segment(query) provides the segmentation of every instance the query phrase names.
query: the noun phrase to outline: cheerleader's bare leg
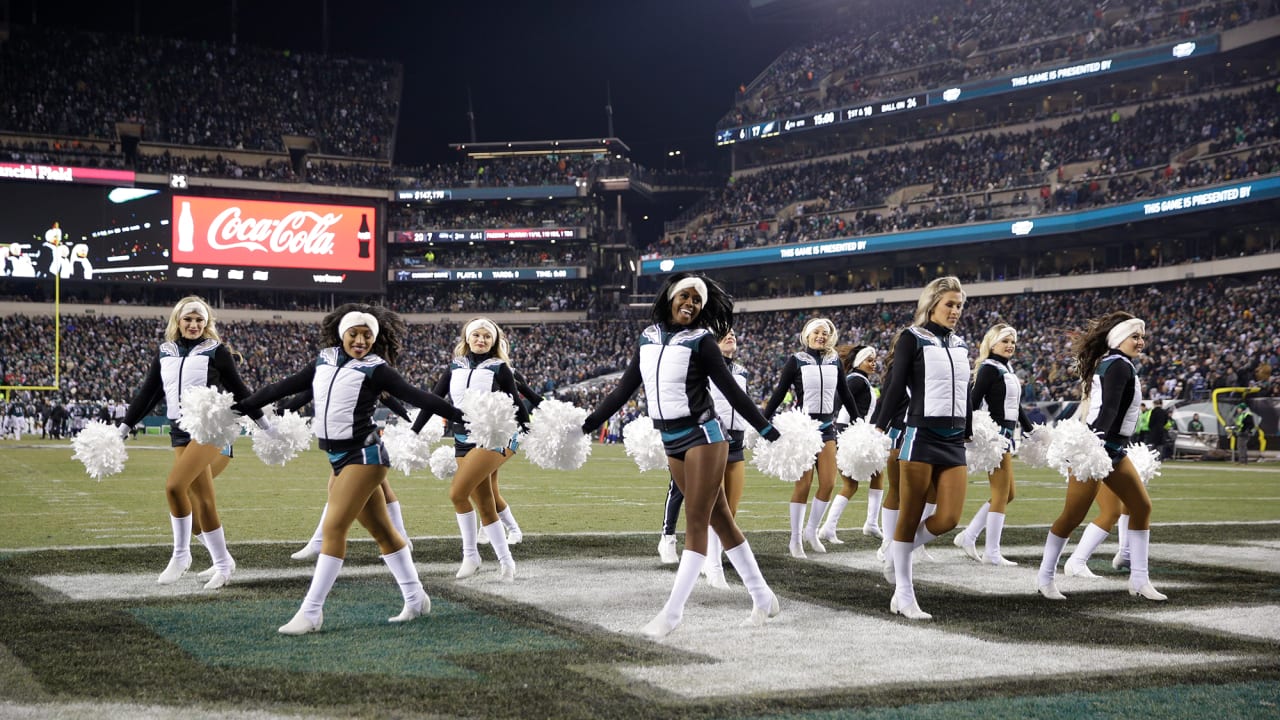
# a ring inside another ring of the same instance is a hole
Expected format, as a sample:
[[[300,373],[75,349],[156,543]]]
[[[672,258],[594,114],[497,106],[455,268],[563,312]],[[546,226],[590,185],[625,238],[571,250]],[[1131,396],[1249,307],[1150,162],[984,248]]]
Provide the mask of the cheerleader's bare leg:
[[[1100,481],[1090,480],[1081,481],[1072,476],[1067,482],[1066,498],[1063,511],[1052,525],[1046,539],[1044,552],[1036,583],[1038,591],[1046,598],[1054,600],[1065,600],[1065,596],[1057,589],[1055,579],[1056,568],[1062,552],[1071,534],[1084,520],[1095,499],[1101,485]]]
[[[1134,467],[1129,459],[1125,456],[1102,482],[1116,494],[1129,512],[1129,525],[1127,534],[1130,556],[1130,569],[1129,594],[1155,601],[1167,601],[1167,596],[1155,589],[1149,579],[1149,556],[1151,500]]]
[[[790,532],[789,549],[790,553],[794,558],[803,559],[807,557],[804,550],[802,540],[802,530],[805,524],[805,512],[807,507],[809,492],[811,488],[814,469],[810,468],[803,473],[800,479],[794,485],[789,505]]]
[[[1100,544],[1106,540],[1123,511],[1123,505],[1117,495],[1104,483],[1099,489],[1095,501],[1099,507],[1099,512],[1093,521],[1086,525],[1077,547],[1064,563],[1064,573],[1068,576],[1093,578],[1097,577],[1088,567],[1087,563]]]
[[[171,584],[177,581],[191,565],[190,541],[192,530],[192,505],[189,494],[198,478],[208,478],[208,487],[212,487],[208,466],[217,455],[218,448],[193,441],[185,446],[175,447],[175,461],[166,479],[166,496],[170,514],[173,545],[170,562],[156,581],[160,584]]]
[[[482,448],[473,448],[463,457],[458,459],[458,468],[450,484],[450,499],[454,506],[463,543],[463,563],[455,577],[464,578],[474,574],[480,565],[480,557],[476,545],[476,515],[479,515],[483,531],[493,547],[499,561],[499,579],[509,582],[514,580],[515,566],[497,510],[488,477],[515,453],[505,448],[501,452]],[[478,497],[478,506],[473,509],[470,498],[473,493]]]
[[[833,441],[827,441],[816,457],[816,469],[819,487],[812,502],[807,523],[804,527],[803,538],[813,551],[820,553],[827,552],[818,536],[818,527],[831,500],[838,472],[835,457],[837,444]]]

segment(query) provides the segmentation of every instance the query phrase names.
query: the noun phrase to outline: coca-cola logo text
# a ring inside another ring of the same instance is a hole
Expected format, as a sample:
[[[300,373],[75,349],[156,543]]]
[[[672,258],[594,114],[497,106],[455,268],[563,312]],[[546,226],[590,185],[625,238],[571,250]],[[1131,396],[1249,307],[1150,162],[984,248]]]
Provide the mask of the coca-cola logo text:
[[[322,214],[306,211],[293,211],[281,219],[242,218],[242,209],[233,205],[217,215],[209,227],[207,237],[209,247],[218,250],[242,248],[252,251],[313,255],[332,255],[334,251],[334,234],[329,229],[341,220],[343,215],[331,213]]]

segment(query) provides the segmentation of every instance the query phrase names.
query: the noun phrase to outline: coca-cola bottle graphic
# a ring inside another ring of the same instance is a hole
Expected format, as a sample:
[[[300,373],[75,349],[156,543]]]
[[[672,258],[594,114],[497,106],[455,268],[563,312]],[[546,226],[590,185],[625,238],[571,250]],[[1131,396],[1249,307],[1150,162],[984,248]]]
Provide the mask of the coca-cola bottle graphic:
[[[358,258],[370,258],[370,249],[371,233],[367,218],[367,214],[363,214],[357,235],[358,243]]]
[[[177,223],[178,241],[178,252],[194,252],[194,222],[191,209],[191,204],[187,201],[183,201],[179,218]]]

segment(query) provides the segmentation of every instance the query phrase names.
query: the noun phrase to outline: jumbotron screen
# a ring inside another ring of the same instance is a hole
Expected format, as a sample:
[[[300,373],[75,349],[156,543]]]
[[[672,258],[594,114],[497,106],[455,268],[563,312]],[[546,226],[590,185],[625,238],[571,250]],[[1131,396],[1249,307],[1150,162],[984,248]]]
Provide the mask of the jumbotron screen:
[[[381,292],[386,285],[377,233],[379,208],[371,205],[348,205],[201,196],[176,193],[166,188],[59,185],[36,182],[2,182],[0,188],[0,277],[39,280],[58,276],[64,281],[96,281],[134,283],[168,283],[176,285],[369,292]]]

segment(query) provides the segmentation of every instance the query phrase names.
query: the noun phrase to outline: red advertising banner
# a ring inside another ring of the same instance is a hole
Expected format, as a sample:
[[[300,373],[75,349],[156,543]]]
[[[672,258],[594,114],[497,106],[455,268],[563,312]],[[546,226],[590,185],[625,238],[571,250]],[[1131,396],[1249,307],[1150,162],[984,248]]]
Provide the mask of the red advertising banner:
[[[263,201],[174,195],[172,210],[173,261],[178,264],[289,268],[340,271],[375,271],[377,245],[373,240],[373,231],[376,227],[376,207]]]

